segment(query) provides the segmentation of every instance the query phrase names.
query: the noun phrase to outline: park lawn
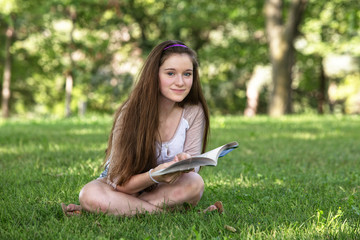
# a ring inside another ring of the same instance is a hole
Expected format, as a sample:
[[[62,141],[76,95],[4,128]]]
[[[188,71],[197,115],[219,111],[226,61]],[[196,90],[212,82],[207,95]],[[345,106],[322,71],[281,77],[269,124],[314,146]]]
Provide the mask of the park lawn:
[[[355,239],[360,237],[360,116],[291,116],[273,119],[263,116],[252,118],[246,118],[239,116],[224,116],[211,118],[211,134],[208,150],[234,140],[239,141],[239,148],[220,160],[217,167],[204,167],[201,172],[205,182],[205,190],[204,195],[198,206],[185,212],[179,211],[150,215],[141,215],[133,217],[116,217],[86,213],[79,217],[64,217],[59,203],[78,203],[78,194],[83,185],[97,177],[102,170],[101,165],[111,124],[111,117],[89,117],[85,119],[74,118],[63,120],[25,120],[13,119],[9,121],[0,120],[0,239],[266,239]],[[205,214],[197,212],[220,199],[225,207],[225,214],[209,213]],[[232,226],[236,231],[230,231],[226,226]]]

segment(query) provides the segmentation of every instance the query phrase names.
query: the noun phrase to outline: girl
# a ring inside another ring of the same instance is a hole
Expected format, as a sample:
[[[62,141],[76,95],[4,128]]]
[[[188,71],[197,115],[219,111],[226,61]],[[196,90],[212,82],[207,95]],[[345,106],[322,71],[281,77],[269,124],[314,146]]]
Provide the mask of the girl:
[[[153,213],[163,211],[165,206],[172,207],[188,203],[194,206],[199,202],[204,190],[204,183],[202,177],[197,173],[198,169],[188,172],[175,173],[153,177],[150,173],[164,168],[176,162],[201,153],[205,151],[209,129],[209,114],[206,102],[202,92],[199,77],[197,57],[195,52],[183,43],[179,41],[165,41],[156,46],[149,55],[140,73],[137,84],[126,102],[117,110],[108,143],[106,158],[105,169],[98,179],[92,181],[84,186],[79,195],[80,205],[63,205],[64,212],[69,215],[76,214],[83,210],[94,212],[102,212],[107,214],[128,216],[146,212]]]

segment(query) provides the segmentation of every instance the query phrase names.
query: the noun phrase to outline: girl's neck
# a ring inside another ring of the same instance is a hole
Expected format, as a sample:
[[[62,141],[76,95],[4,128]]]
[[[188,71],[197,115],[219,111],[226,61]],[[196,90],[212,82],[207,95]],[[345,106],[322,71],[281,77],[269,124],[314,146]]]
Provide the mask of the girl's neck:
[[[183,114],[183,109],[175,102],[171,102],[164,99],[165,101],[160,101],[159,108],[159,126],[158,130],[160,139],[157,140],[160,142],[167,142],[171,140],[174,136],[181,120],[182,112]]]
[[[173,111],[178,109],[179,107],[176,102],[173,102],[166,99],[161,99],[159,105],[159,117],[160,121],[167,118],[167,116],[171,116],[171,113],[173,113]]]

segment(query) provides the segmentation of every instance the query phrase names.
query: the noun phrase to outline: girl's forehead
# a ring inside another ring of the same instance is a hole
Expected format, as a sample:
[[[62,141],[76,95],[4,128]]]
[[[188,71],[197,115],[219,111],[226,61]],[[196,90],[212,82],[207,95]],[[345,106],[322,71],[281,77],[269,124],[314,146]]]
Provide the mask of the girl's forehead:
[[[163,64],[162,63],[161,67],[164,66],[187,66],[192,68],[193,64],[191,57],[187,54],[186,53],[182,53],[180,54],[173,54],[167,57]]]

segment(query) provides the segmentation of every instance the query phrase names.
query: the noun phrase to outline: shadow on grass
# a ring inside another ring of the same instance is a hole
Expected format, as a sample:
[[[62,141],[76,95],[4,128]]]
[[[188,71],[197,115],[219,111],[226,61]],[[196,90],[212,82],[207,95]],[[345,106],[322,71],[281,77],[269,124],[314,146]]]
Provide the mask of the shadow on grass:
[[[173,239],[200,236],[207,238],[220,237],[237,238],[249,236],[262,237],[280,236],[316,237],[320,238],[346,236],[352,238],[359,235],[359,211],[360,196],[358,187],[360,183],[359,148],[360,137],[358,133],[360,128],[358,119],[344,119],[340,121],[330,118],[300,121],[295,118],[276,120],[265,118],[247,119],[236,117],[214,119],[210,142],[208,150],[236,139],[241,146],[220,161],[216,168],[206,167],[201,172],[206,185],[204,196],[197,207],[186,213],[177,212],[157,215],[146,215],[139,218],[119,218],[85,213],[83,217],[70,219],[64,218],[60,206],[61,202],[78,203],[78,194],[82,186],[99,175],[102,170],[101,165],[111,123],[110,118],[99,122],[63,121],[6,123],[0,126],[0,148],[1,180],[0,191],[2,195],[0,200],[2,236],[13,238],[28,238],[46,235],[61,238],[93,238],[100,236],[107,238],[129,238],[136,236],[142,239],[149,237]],[[217,200],[223,201],[226,213],[222,216],[211,214],[197,214],[198,209],[203,209]],[[239,231],[233,234],[224,229],[224,225],[234,226]]]

